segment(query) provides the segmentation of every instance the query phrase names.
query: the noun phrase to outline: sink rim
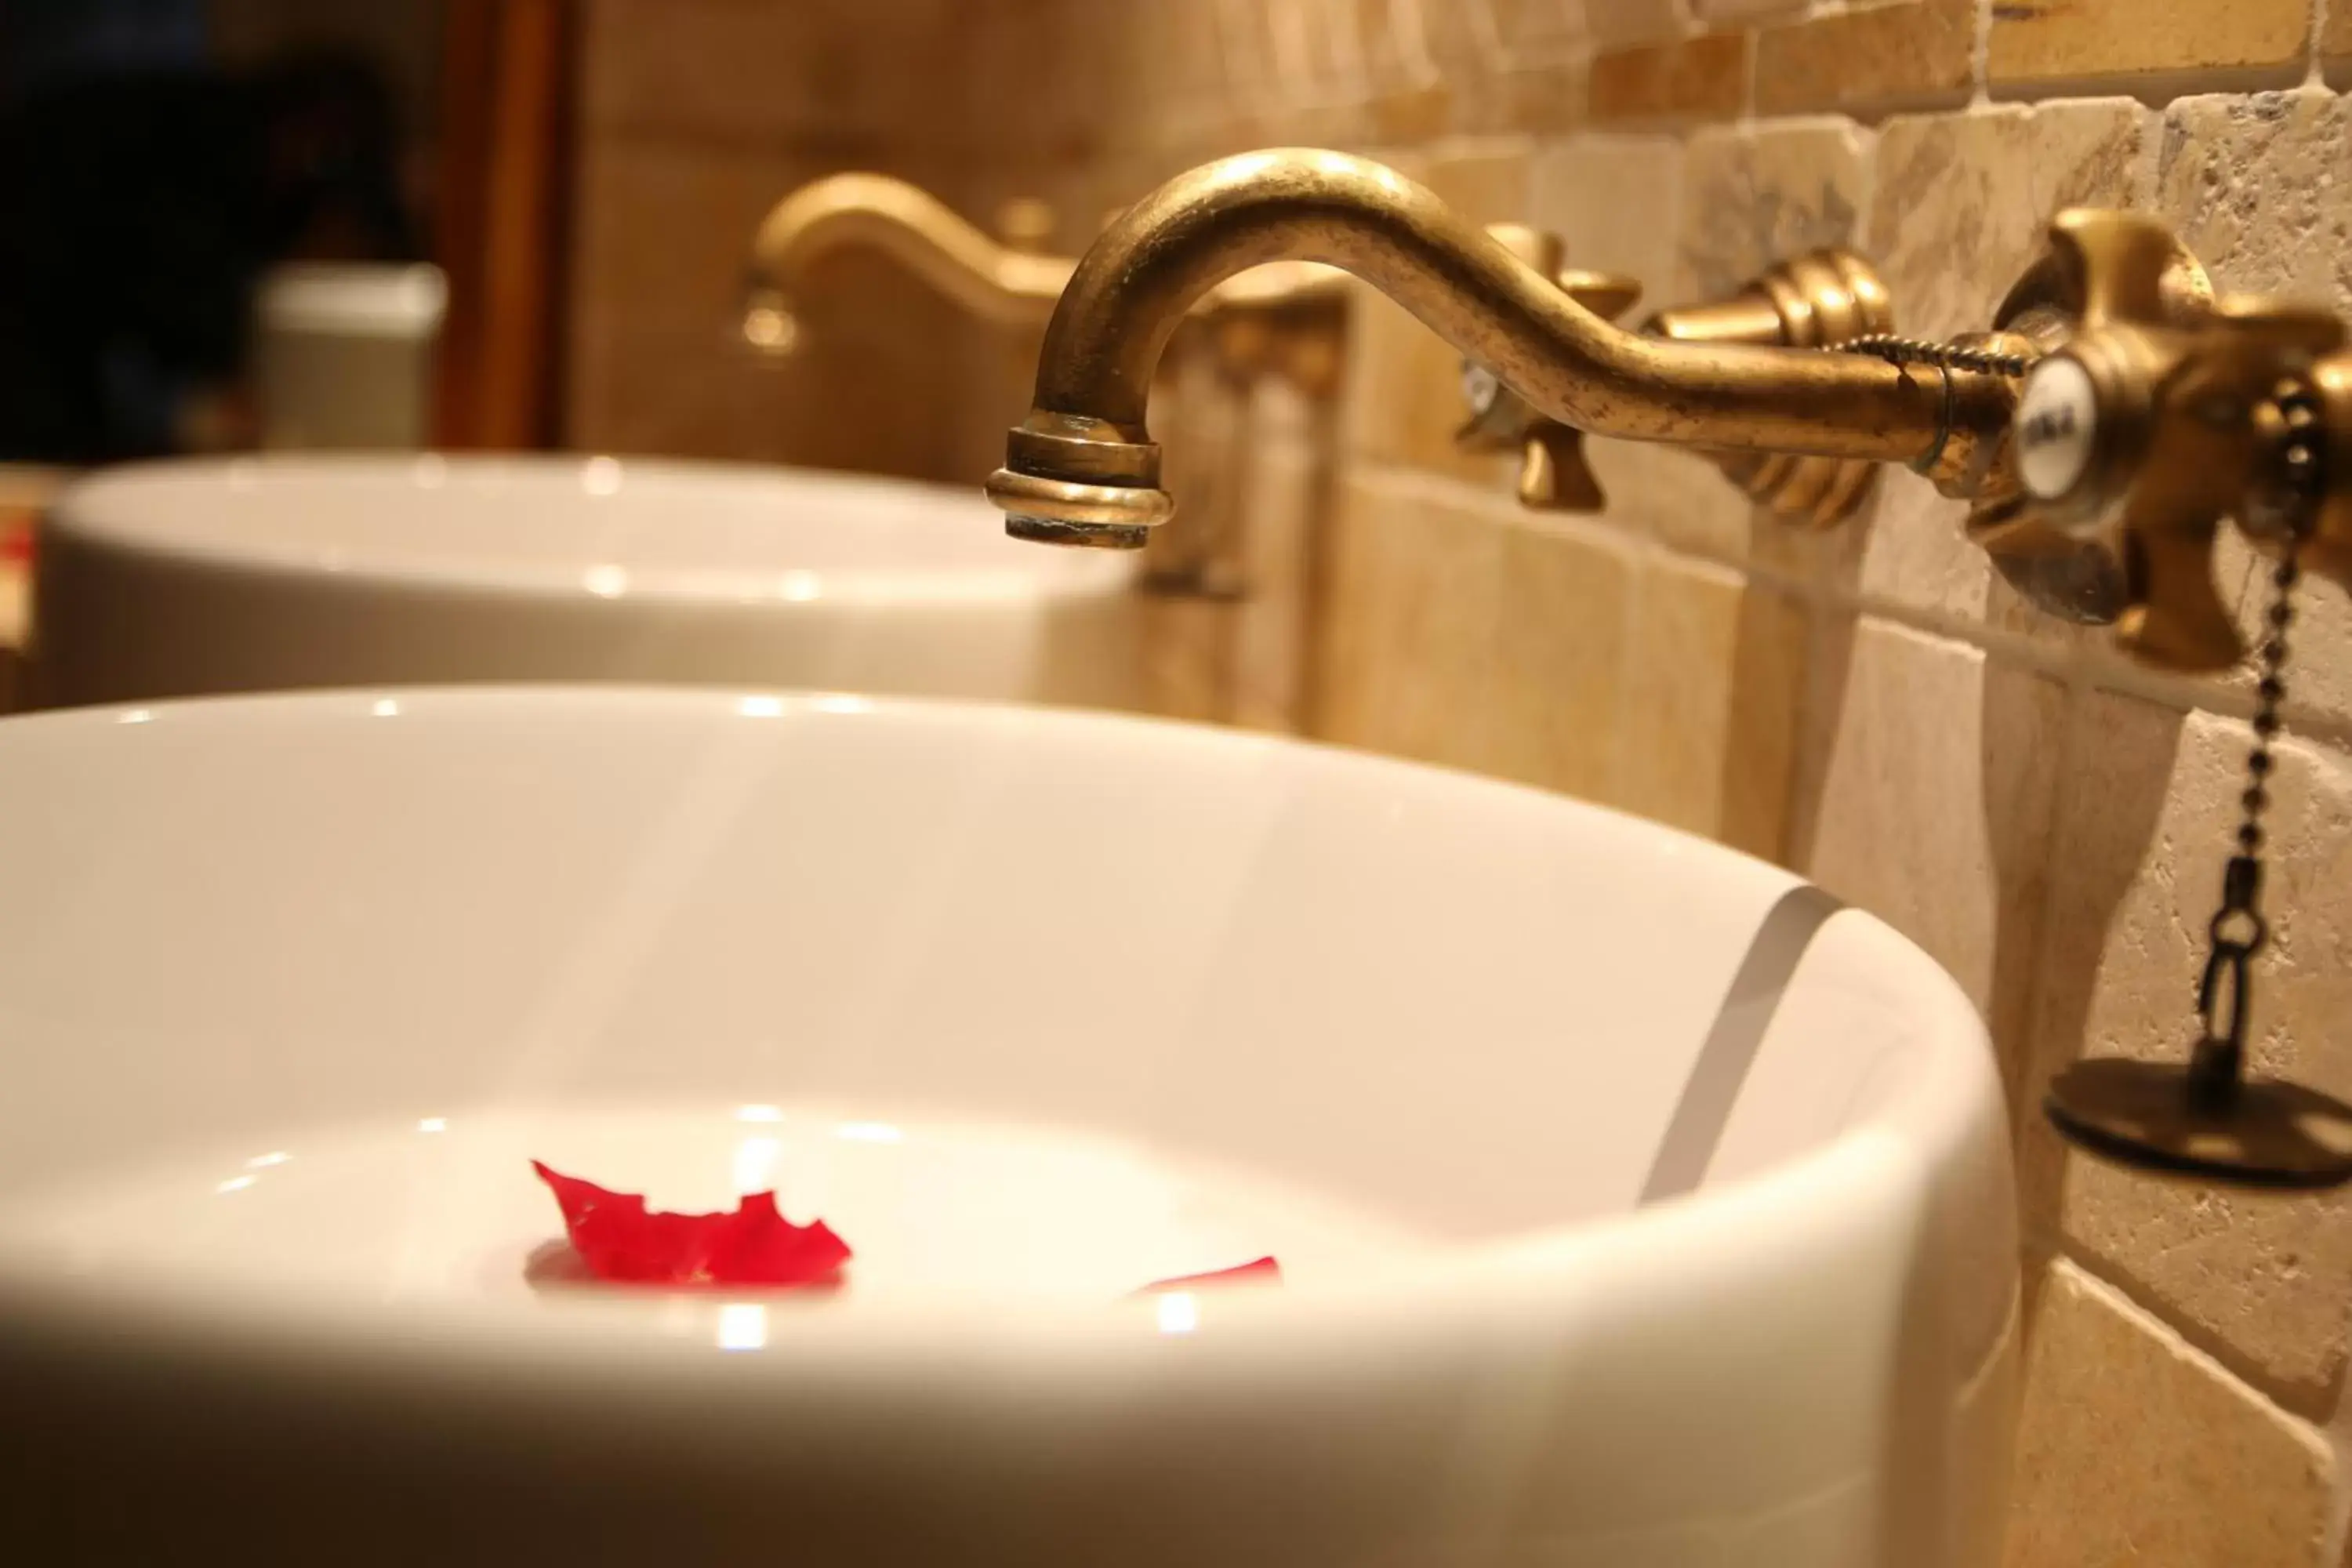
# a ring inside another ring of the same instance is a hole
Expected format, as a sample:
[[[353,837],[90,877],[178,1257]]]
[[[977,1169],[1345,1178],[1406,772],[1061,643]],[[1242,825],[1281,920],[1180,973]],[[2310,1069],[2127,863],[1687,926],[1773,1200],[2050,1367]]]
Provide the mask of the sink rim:
[[[77,1281],[35,1267],[0,1237],[0,1333],[105,1347],[128,1335],[173,1353],[289,1367],[364,1364],[398,1377],[432,1368],[572,1388],[588,1364],[602,1392],[673,1401],[681,1366],[722,1364],[740,1388],[772,1387],[777,1381],[906,1376],[925,1355],[1018,1363],[1028,1375],[1095,1379],[1109,1359],[1151,1354],[1166,1341],[1149,1303],[1032,1303],[994,1310],[951,1300],[915,1308],[828,1313],[820,1303],[757,1351],[717,1351],[708,1338],[656,1338],[618,1313],[535,1310],[527,1303],[436,1300],[390,1304],[331,1293],[175,1283],[164,1298],[127,1299],[116,1279]],[[1398,1276],[1218,1295],[1188,1337],[1207,1364],[1261,1377],[1332,1336],[1422,1342],[1502,1321],[1535,1334],[1556,1334],[1580,1297],[1723,1268],[1745,1276],[1763,1258],[1792,1268],[1805,1243],[1853,1226],[1856,1206],[1910,1204],[1930,1175],[1922,1148],[1962,1145],[1992,1059],[1982,1023],[1955,982],[1922,951],[1864,911],[1844,912],[1885,932],[1913,967],[1922,1010],[1937,1014],[1928,1060],[1874,1115],[1760,1172],[1633,1209],[1453,1247]],[[354,718],[393,700],[406,718],[557,703],[622,729],[635,708],[740,717],[757,702],[761,720],[996,712],[1040,725],[1108,732],[1135,729],[1182,733],[1190,743],[1227,751],[1316,752],[1374,772],[1444,780],[1444,789],[1541,798],[1547,809],[1585,816],[1682,852],[1725,858],[1797,889],[1803,879],[1738,850],[1612,809],[1489,777],[1343,747],[1129,714],[1033,708],[1014,703],[733,688],[521,685],[360,689],[199,698],[31,714],[0,722],[0,755],[53,731],[116,729],[138,716],[204,723],[209,714]],[[726,1379],[703,1393],[728,1398]]]
[[[176,569],[318,584],[321,590],[407,592],[468,599],[553,602],[591,609],[600,604],[787,614],[828,606],[929,609],[1111,599],[1131,591],[1139,569],[1129,552],[1041,550],[1002,537],[1001,521],[974,489],[939,482],[782,464],[592,453],[426,452],[284,452],[131,460],[85,472],[61,487],[38,521],[40,540],[171,563]],[[923,528],[961,526],[951,514],[969,510],[973,535],[1003,546],[986,565],[957,561],[935,567],[858,564],[811,570],[792,565],[792,550],[780,548],[772,564],[626,564],[605,552],[470,557],[460,551],[353,550],[335,538],[253,542],[190,528],[156,504],[157,492],[185,485],[209,494],[269,487],[317,487],[316,505],[333,505],[333,488],[346,483],[400,486],[430,497],[453,481],[483,489],[498,483],[557,504],[586,493],[585,477],[608,463],[619,476],[684,494],[736,495],[799,509],[832,497],[846,507],[919,509]],[[591,574],[617,565],[623,574],[596,581]]]

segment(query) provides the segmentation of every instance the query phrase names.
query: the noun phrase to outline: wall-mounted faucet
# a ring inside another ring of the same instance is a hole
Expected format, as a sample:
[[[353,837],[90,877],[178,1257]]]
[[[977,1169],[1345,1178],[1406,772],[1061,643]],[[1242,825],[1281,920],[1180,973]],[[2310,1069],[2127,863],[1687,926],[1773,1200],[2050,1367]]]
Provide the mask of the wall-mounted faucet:
[[[849,172],[817,179],[782,197],[765,216],[752,241],[744,334],[756,347],[788,353],[803,330],[805,280],[817,259],[843,249],[866,247],[888,256],[966,312],[982,321],[1010,327],[1045,325],[1079,263],[1048,250],[1055,221],[1051,207],[1033,198],[1015,198],[1000,209],[992,237],[920,187],[893,176]],[[1195,303],[1192,312],[1210,329],[1206,339],[1236,371],[1295,369],[1311,390],[1327,391],[1336,384],[1336,358],[1289,353],[1287,343],[1304,331],[1335,331],[1347,289],[1343,273],[1303,261],[1265,266],[1223,282]]]
[[[1043,252],[1051,229],[1051,213],[1036,203],[1009,203],[1002,239],[985,233],[921,188],[891,176],[850,172],[817,179],[782,198],[766,215],[753,238],[745,334],[757,347],[787,352],[805,329],[803,290],[808,272],[820,258],[848,247],[871,247],[888,256],[961,309],[979,319],[1004,325],[1041,324],[1048,321],[1076,262]]]
[[[1228,276],[1265,261],[1304,258],[1346,268],[1397,300],[1542,416],[1574,430],[1701,448],[1777,487],[1793,470],[1830,477],[1819,498],[1838,500],[1843,463],[1903,462],[1975,507],[1974,536],[1997,551],[2011,538],[2100,550],[2115,563],[2112,605],[2089,606],[2083,618],[2112,618],[2135,656],[2179,669],[2220,668],[2242,650],[2212,584],[2210,545],[2224,514],[2269,552],[2300,537],[2305,566],[2352,588],[2352,354],[2336,353],[2343,330],[2327,313],[2258,300],[2215,300],[2162,225],[2131,213],[2071,212],[2053,224],[2051,256],[2022,280],[1990,331],[1926,345],[1865,332],[1851,353],[1743,342],[1788,325],[1769,285],[1738,309],[1749,329],[1702,331],[1696,312],[1668,312],[1651,335],[1613,327],[1513,249],[1391,169],[1337,152],[1278,150],[1234,156],[1182,174],[1135,205],[1107,230],[1073,273],[1045,337],[1031,414],[1009,434],[1006,461],[986,486],[1014,535],[1049,542],[1135,548],[1172,514],[1145,414],[1154,365],[1187,310]],[[1773,458],[1835,460],[1807,470],[1771,468]]]
[[[2213,543],[2224,518],[2278,563],[2262,647],[2244,808],[2199,998],[2203,1031],[2186,1062],[2089,1056],[2055,1077],[2045,1105],[2054,1125],[2080,1146],[2142,1168],[2255,1185],[2311,1188],[2352,1182],[2352,1106],[2301,1084],[2246,1073],[2246,994],[2268,930],[2260,910],[2263,825],[2294,591],[2306,570],[2352,590],[2352,357],[2343,323],[2326,310],[2255,298],[2221,298],[2162,223],[2140,214],[2072,210],[2053,220],[2048,254],[2015,285],[1989,331],[1932,343],[1889,336],[1876,280],[1842,254],[1801,258],[1730,300],[1656,317],[1648,334],[1615,328],[1559,275],[1557,252],[1519,236],[1484,233],[1393,170],[1335,152],[1278,150],[1234,156],[1181,175],[1129,210],[1080,261],[1046,330],[1031,414],[1008,435],[1006,461],[986,485],[1013,536],[1054,543],[1137,548],[1171,515],[1145,411],[1154,365],[1187,309],[1234,271],[1276,258],[1309,259],[1345,268],[1395,298],[1487,374],[1467,436],[1528,442],[1557,460],[1557,431],[1591,432],[1703,449],[1768,505],[1823,520],[1853,510],[1858,465],[1901,461],[1973,506],[1969,534],[1997,554],[2038,563],[2088,557],[2093,568],[2025,572],[2079,618],[2113,621],[2124,647],[2145,662],[2186,671],[2228,668],[2245,650],[2213,583]]]

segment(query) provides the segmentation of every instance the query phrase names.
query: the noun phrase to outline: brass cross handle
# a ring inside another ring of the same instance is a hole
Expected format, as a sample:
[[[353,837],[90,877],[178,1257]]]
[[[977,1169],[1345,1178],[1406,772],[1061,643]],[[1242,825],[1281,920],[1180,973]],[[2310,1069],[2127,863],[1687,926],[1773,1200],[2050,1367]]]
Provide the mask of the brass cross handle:
[[[1582,433],[1540,414],[1481,363],[1465,362],[1462,384],[1470,416],[1454,437],[1458,448],[1468,453],[1519,452],[1521,461],[1516,493],[1529,509],[1597,513],[1606,500],[1585,455]],[[1570,298],[1605,321],[1618,317],[1640,300],[1641,284],[1625,276],[1565,268],[1562,242],[1554,235],[1517,225],[1496,224],[1486,231],[1530,266],[1554,280]]]
[[[2165,279],[2179,252],[2168,227],[2146,214],[2070,210],[2052,223],[2053,258],[2083,304],[2076,331],[2030,372],[2013,426],[2015,468],[2031,516],[2074,537],[2108,542],[2122,562],[2124,604],[2116,635],[2132,654],[2158,665],[2191,672],[2229,668],[2244,651],[2235,624],[2212,581],[2212,547],[2221,521],[2232,518],[2259,543],[2274,547],[2336,515],[2335,536],[2318,538],[2310,564],[2342,580],[2348,576],[2352,470],[2327,458],[2352,440],[2352,395],[2329,400],[2320,384],[2346,384],[2343,323],[2322,308],[2254,297],[2226,297],[2189,319],[2165,297]]]

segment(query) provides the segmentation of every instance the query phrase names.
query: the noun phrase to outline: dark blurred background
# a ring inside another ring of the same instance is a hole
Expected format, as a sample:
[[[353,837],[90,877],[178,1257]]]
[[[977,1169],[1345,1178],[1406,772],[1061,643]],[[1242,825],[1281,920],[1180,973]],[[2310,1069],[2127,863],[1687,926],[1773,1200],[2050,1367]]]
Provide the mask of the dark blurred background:
[[[445,33],[442,0],[0,0],[0,460],[69,464],[252,446],[257,437],[249,363],[256,290],[272,268],[292,261],[404,262],[436,256]]]

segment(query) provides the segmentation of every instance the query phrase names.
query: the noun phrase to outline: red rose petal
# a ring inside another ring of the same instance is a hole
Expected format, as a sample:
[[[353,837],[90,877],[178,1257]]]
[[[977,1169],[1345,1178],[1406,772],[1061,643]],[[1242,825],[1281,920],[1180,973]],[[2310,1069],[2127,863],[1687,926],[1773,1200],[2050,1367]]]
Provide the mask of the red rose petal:
[[[1244,1264],[1220,1270],[1163,1279],[1146,1286],[1136,1294],[1144,1295],[1237,1284],[1277,1284],[1282,1282],[1281,1269],[1275,1257],[1266,1256]]]
[[[822,1220],[797,1226],[782,1216],[772,1191],[745,1194],[732,1212],[693,1215],[650,1212],[642,1195],[613,1192],[533,1161],[533,1169],[555,1196],[572,1245],[593,1278],[604,1282],[695,1287],[831,1288],[841,1283],[841,1267],[853,1256],[850,1248]]]

